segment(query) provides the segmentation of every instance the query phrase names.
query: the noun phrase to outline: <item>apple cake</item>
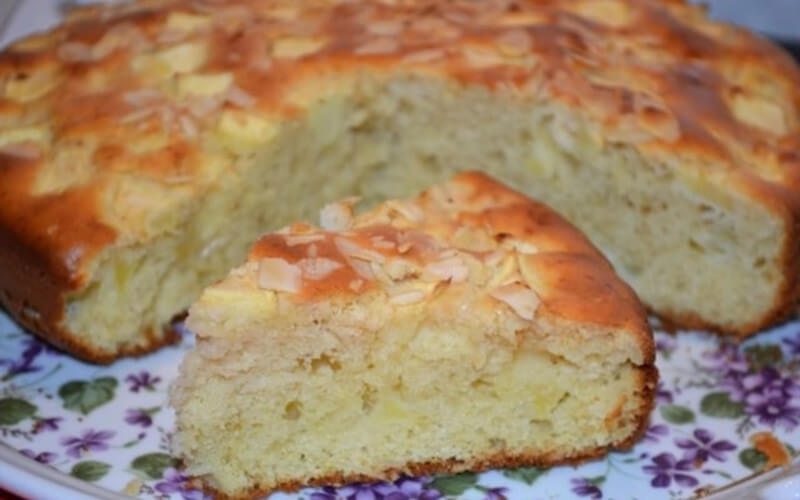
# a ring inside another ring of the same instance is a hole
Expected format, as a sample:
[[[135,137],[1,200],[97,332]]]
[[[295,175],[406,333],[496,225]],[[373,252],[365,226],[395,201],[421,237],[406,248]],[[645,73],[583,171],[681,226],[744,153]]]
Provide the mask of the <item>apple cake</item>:
[[[370,202],[411,195],[465,167],[479,169],[554,207],[588,235],[652,311],[681,326],[704,327],[743,337],[792,313],[798,294],[798,215],[800,71],[790,58],[770,43],[742,29],[708,20],[701,8],[678,0],[228,0],[144,0],[75,9],[61,25],[12,43],[0,56],[0,301],[20,323],[75,354],[98,363],[153,349],[175,338],[166,327],[203,289],[241,262],[260,233],[309,217],[331,200],[358,194]]]
[[[224,498],[250,498],[279,489],[416,475],[526,465],[544,466],[596,457],[611,449],[629,446],[646,426],[656,380],[653,342],[644,311],[633,291],[616,276],[610,264],[579,231],[552,210],[474,171],[429,189],[416,199],[394,199],[354,218],[351,198],[322,208],[319,227],[297,223],[258,239],[244,264],[204,291],[190,310],[187,323],[197,334],[197,346],[186,355],[170,397],[177,414],[176,448],[189,472]]]

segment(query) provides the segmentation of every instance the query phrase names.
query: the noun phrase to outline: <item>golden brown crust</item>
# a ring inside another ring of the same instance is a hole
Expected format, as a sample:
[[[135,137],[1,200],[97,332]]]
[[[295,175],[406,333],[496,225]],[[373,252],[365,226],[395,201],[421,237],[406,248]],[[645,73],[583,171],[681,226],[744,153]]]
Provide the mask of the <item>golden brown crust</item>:
[[[494,308],[503,301],[524,319],[530,320],[543,314],[570,321],[606,327],[632,336],[645,363],[651,363],[655,354],[645,312],[634,292],[616,274],[610,264],[585,236],[555,211],[509,188],[478,171],[460,173],[443,184],[431,187],[414,200],[391,200],[353,219],[347,203],[335,203],[322,210],[322,219],[334,217],[338,230],[321,230],[305,224],[297,224],[263,237],[252,247],[247,264],[233,273],[258,276],[247,284],[284,293],[298,303],[324,300],[337,295],[360,295],[379,288],[389,294],[389,301],[403,293],[404,303],[426,301],[452,294],[462,294],[465,286],[474,287],[494,300],[488,303]],[[508,301],[502,298],[508,287],[522,298]]]
[[[715,170],[748,173],[753,182],[782,189],[785,195],[773,202],[764,194],[752,196],[781,216],[791,228],[784,253],[785,279],[779,303],[751,325],[701,325],[744,336],[791,313],[800,295],[798,281],[797,194],[800,182],[800,70],[782,50],[745,30],[707,20],[700,9],[681,0],[489,1],[408,0],[400,2],[341,3],[319,0],[299,5],[293,0],[234,0],[208,3],[188,0],[144,0],[121,7],[92,7],[76,10],[64,25],[18,42],[0,54],[0,231],[20,257],[0,256],[1,263],[25,260],[33,276],[47,276],[42,294],[31,288],[28,276],[4,280],[5,304],[42,303],[38,306],[53,313],[38,322],[24,317],[19,306],[7,306],[21,322],[62,344],[69,341],[55,309],[64,305],[66,295],[83,287],[91,261],[112,244],[147,241],[152,236],[139,220],[130,220],[125,202],[101,203],[131,176],[147,180],[160,199],[170,199],[178,187],[200,194],[208,186],[192,178],[208,153],[202,134],[216,130],[221,113],[230,110],[264,116],[293,116],[303,111],[303,104],[291,101],[292,92],[308,81],[323,81],[332,71],[343,73],[371,72],[379,76],[398,70],[443,76],[452,81],[479,84],[500,92],[511,90],[526,98],[555,100],[603,124],[607,138],[644,148],[662,147],[677,154],[698,154]],[[173,95],[176,75],[158,76],[163,67],[147,57],[181,44],[210,41],[206,53],[186,74],[231,73],[233,84],[202,117],[189,112],[209,100],[182,102]],[[133,146],[163,131],[167,140],[163,147],[140,154]],[[672,315],[670,319],[700,327],[691,317]],[[75,149],[76,154],[62,159],[58,154]]]
[[[566,456],[534,454],[509,454],[500,452],[470,460],[446,460],[407,464],[401,468],[388,469],[378,476],[357,474],[335,473],[304,481],[300,480],[286,481],[272,487],[256,486],[246,492],[236,495],[230,495],[216,489],[202,478],[194,478],[198,485],[218,500],[247,500],[261,498],[278,491],[294,491],[307,486],[339,486],[357,482],[391,481],[403,476],[418,477],[453,474],[468,471],[479,472],[494,469],[532,466],[537,467],[549,467],[559,465],[575,465],[601,457],[614,450],[625,450],[634,445],[646,431],[650,413],[654,404],[653,394],[658,383],[658,373],[656,367],[651,364],[639,368],[641,382],[636,394],[640,404],[633,418],[637,424],[635,432],[631,433],[624,441],[588,450],[578,456]]]

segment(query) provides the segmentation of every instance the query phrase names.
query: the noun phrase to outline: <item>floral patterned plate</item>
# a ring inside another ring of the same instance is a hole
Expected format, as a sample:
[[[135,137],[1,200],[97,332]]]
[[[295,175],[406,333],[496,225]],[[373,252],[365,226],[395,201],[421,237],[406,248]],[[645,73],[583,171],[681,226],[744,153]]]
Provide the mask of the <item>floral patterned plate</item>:
[[[391,484],[358,484],[336,489],[305,490],[295,495],[277,494],[271,500],[398,500],[455,498],[469,500],[588,498],[638,499],[687,498],[729,488],[780,463],[789,463],[800,448],[800,323],[794,322],[764,333],[736,348],[707,333],[685,332],[675,336],[657,331],[658,364],[661,374],[656,407],[644,438],[633,449],[576,467],[530,468],[427,478],[406,478]],[[17,452],[15,464],[0,463],[0,486],[31,493],[20,471],[25,469],[43,484],[56,485],[52,469],[108,490],[149,499],[202,499],[203,493],[190,487],[170,454],[169,443],[174,417],[167,405],[167,387],[176,375],[180,359],[193,342],[188,331],[182,343],[143,358],[123,360],[107,368],[85,364],[47,347],[0,314],[0,441]]]

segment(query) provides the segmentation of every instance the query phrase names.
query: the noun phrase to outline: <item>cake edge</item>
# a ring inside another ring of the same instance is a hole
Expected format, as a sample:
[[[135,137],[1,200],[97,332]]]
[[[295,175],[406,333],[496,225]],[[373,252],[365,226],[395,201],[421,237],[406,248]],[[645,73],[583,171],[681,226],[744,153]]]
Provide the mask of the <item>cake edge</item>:
[[[637,427],[628,437],[621,441],[594,448],[576,456],[567,457],[550,454],[508,454],[501,452],[468,460],[449,459],[436,461],[406,463],[403,467],[395,467],[384,470],[383,477],[360,474],[346,474],[340,471],[328,475],[313,478],[308,481],[293,480],[281,482],[271,488],[254,487],[241,494],[231,495],[214,488],[202,477],[191,477],[189,483],[198,487],[218,500],[254,500],[279,491],[290,492],[305,487],[340,486],[357,482],[372,482],[398,478],[410,474],[414,476],[428,476],[440,474],[456,474],[467,471],[478,472],[501,468],[515,468],[527,466],[546,467],[561,465],[577,465],[603,456],[611,451],[629,449],[644,435],[655,400],[654,396],[659,377],[658,371],[654,363],[637,366],[641,380],[639,386],[639,404],[636,417]]]

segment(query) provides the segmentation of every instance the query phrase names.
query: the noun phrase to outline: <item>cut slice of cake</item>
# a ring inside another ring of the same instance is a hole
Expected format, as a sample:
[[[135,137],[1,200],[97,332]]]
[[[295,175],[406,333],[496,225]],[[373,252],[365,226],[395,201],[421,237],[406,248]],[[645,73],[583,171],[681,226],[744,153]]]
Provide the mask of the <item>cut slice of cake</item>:
[[[189,471],[225,498],[248,498],[276,490],[412,475],[571,462],[601,455],[609,449],[629,446],[643,430],[650,409],[657,376],[652,338],[641,303],[590,242],[555,212],[478,173],[466,173],[426,191],[416,200],[391,200],[356,218],[352,214],[353,198],[323,208],[320,228],[298,223],[259,239],[246,262],[222,281],[208,288],[191,308],[187,323],[197,334],[197,347],[186,356],[171,394],[178,427],[175,444]]]

